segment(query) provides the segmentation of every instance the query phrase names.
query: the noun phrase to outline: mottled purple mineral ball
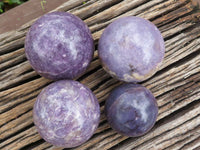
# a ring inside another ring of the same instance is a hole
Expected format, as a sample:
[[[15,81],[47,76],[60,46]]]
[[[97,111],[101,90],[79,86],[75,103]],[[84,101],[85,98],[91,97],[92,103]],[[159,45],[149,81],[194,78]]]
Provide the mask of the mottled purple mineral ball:
[[[119,79],[126,82],[140,82],[149,78],[157,71],[160,66],[164,56],[165,50],[163,37],[158,29],[154,24],[149,21],[142,18],[130,16],[129,17],[125,17],[118,19],[109,25],[104,31],[99,41],[98,51],[100,59],[104,68],[110,75]]]
[[[106,102],[105,108],[105,112],[107,117],[107,119],[112,128],[121,134],[127,136],[131,137],[135,137],[140,136],[148,132],[154,125],[156,121],[158,113],[158,107],[155,99],[151,92],[149,90],[142,86],[137,84],[124,84],[114,89],[109,96]]]
[[[37,98],[34,107],[33,112],[33,116],[34,122],[38,131],[43,139],[52,144],[59,147],[69,148],[78,146],[82,144],[88,140],[93,134],[97,127],[99,123],[100,113],[100,109],[99,104],[96,98],[90,89],[89,89],[80,83],[76,81],[68,80],[61,80],[51,84],[44,89],[42,91]]]
[[[93,39],[88,27],[82,20],[75,16],[69,13],[65,12],[54,12],[45,15],[38,19],[31,27],[26,37],[25,44],[25,52],[28,59],[32,67],[41,75],[45,77],[53,80],[68,79],[73,79],[82,74],[86,70],[90,63],[93,57],[94,49]]]

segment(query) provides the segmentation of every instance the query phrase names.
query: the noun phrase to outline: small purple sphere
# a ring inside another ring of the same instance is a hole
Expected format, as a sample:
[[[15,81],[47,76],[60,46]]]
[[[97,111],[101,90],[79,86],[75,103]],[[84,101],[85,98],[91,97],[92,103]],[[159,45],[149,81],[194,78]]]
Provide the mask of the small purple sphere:
[[[112,128],[121,134],[127,136],[131,137],[135,137],[140,136],[148,132],[154,125],[156,121],[158,113],[158,107],[155,99],[151,92],[149,90],[142,86],[137,84],[123,84],[112,91],[107,100],[105,106],[105,111],[107,118],[108,121]]]
[[[96,98],[89,88],[76,81],[70,80],[61,80],[51,84],[42,90],[37,99],[34,106],[33,112],[33,116],[34,122],[38,131],[43,139],[52,144],[59,147],[70,148],[78,146],[85,142],[91,137],[98,126],[100,117],[100,107],[98,102]]]
[[[85,23],[79,18],[69,13],[65,12],[54,12],[45,15],[38,19],[31,27],[26,37],[25,44],[25,52],[28,59],[31,65],[37,73],[38,72],[41,76],[54,80],[69,79],[73,79],[79,76],[86,70],[90,63],[92,59],[94,52],[94,45],[92,36],[89,29]]]
[[[122,81],[129,82],[140,82],[145,80],[149,78],[156,73],[161,64],[164,57],[165,49],[163,37],[158,29],[154,24],[147,20],[142,18],[130,16],[129,17],[125,17],[118,19],[109,25],[104,31],[99,41],[98,51],[100,60],[101,60],[103,68],[112,76]]]

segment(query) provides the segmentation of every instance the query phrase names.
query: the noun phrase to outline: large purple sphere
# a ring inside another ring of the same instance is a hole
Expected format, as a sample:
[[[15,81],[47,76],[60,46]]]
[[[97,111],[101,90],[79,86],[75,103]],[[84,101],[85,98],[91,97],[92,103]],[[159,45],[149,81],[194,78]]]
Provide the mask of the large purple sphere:
[[[26,37],[25,44],[25,52],[27,57],[30,62],[31,66],[41,75],[45,77],[53,80],[68,79],[72,79],[82,74],[86,70],[90,63],[93,57],[94,49],[93,39],[90,32],[88,27],[82,20],[75,16],[69,13],[65,12],[54,12],[45,15],[38,19],[31,27]]]
[[[97,127],[99,123],[100,115],[100,109],[99,104],[96,98],[90,89],[89,89],[80,83],[76,81],[70,80],[61,80],[51,84],[44,89],[42,91],[37,98],[34,107],[33,112],[33,116],[34,122],[38,131],[43,139],[52,144],[59,147],[69,148],[78,146],[82,144],[88,140],[93,134]]]
[[[140,136],[146,133],[152,128],[156,121],[158,113],[158,107],[155,99],[151,92],[149,90],[142,86],[137,84],[123,84],[112,91],[106,102],[105,109],[107,119],[112,128],[121,134],[127,136],[131,137],[135,137]]]
[[[98,51],[102,64],[104,68],[110,75],[119,79],[126,82],[140,82],[147,79],[153,75],[154,75],[161,63],[163,59],[165,51],[164,42],[162,35],[154,24],[142,18],[130,16],[131,17],[124,17],[117,20],[110,24],[104,31],[99,41]]]

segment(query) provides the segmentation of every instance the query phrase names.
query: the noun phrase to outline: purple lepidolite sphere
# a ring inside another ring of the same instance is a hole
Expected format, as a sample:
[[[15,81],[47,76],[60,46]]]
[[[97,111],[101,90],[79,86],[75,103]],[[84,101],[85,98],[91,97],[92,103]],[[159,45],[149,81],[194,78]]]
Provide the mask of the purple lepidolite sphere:
[[[26,37],[25,44],[25,52],[28,59],[31,65],[40,75],[53,80],[68,79],[74,79],[80,75],[86,70],[90,63],[93,57],[94,49],[93,39],[88,27],[83,21],[74,15],[66,12],[54,12],[45,15],[38,19],[31,27]]]
[[[155,99],[151,92],[149,90],[142,86],[137,84],[124,84],[114,89],[109,96],[106,102],[105,108],[105,112],[107,117],[107,119],[112,128],[121,134],[127,136],[131,137],[135,137],[140,136],[148,132],[154,125],[156,121],[158,113],[158,107]]]
[[[99,104],[96,98],[90,89],[89,89],[80,83],[76,81],[70,80],[61,80],[51,84],[44,89],[42,91],[37,98],[34,107],[33,112],[33,116],[34,122],[38,131],[43,139],[52,144],[59,147],[69,148],[78,146],[82,144],[88,140],[93,134],[97,127],[99,123],[100,113],[100,109]]]
[[[164,42],[163,38],[160,32],[154,24],[149,21],[142,18],[130,16],[129,17],[125,17],[118,19],[109,25],[104,31],[99,41],[98,51],[100,59],[104,68],[110,75],[119,79],[126,82],[140,82],[147,79],[153,75],[154,75],[161,63],[163,59],[165,51]]]

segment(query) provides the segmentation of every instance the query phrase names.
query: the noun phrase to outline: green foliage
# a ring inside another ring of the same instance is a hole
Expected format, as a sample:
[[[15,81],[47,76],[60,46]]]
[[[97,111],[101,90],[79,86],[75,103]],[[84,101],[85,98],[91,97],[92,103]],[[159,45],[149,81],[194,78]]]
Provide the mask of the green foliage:
[[[19,5],[23,3],[25,3],[23,2],[27,0],[4,0],[0,2],[0,13],[3,13],[4,11],[5,4],[12,5]]]
[[[4,3],[8,3],[9,5],[16,4],[20,4],[24,2],[20,0],[3,0]]]
[[[0,2],[0,13],[3,13],[3,9],[4,3],[2,2]]]

